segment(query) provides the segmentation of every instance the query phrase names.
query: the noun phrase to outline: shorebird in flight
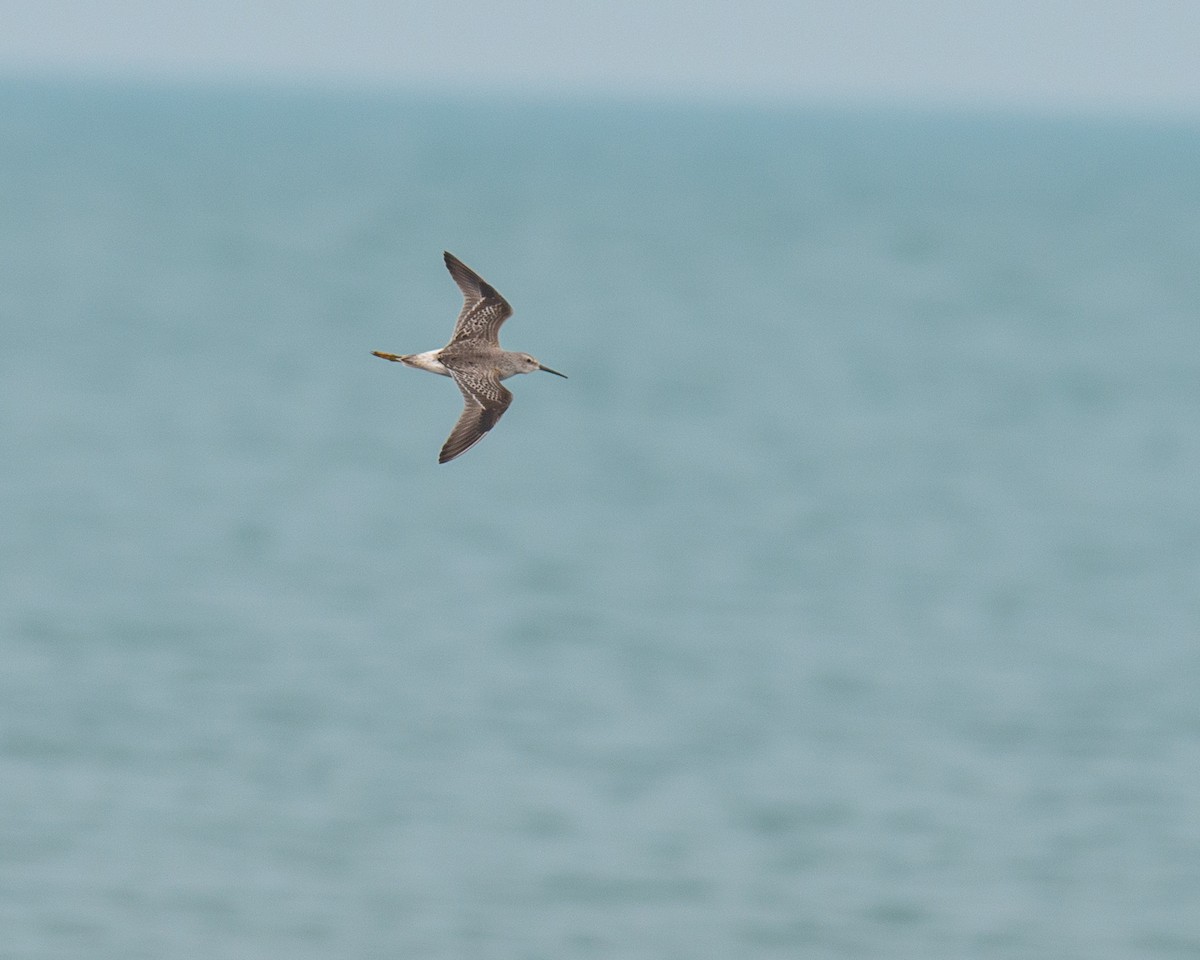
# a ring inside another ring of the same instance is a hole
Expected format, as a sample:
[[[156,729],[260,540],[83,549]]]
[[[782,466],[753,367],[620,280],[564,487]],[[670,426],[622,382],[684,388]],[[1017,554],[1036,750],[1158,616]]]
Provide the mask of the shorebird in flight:
[[[528,354],[503,350],[499,347],[498,335],[500,327],[513,312],[511,307],[495,289],[449,252],[444,252],[444,259],[449,272],[463,293],[464,302],[449,343],[439,350],[401,356],[374,350],[375,356],[441,375],[452,377],[463,395],[465,408],[439,454],[439,463],[445,463],[463,454],[483,438],[511,404],[512,395],[500,382],[514,375],[542,371],[563,377],[567,376],[545,366]]]

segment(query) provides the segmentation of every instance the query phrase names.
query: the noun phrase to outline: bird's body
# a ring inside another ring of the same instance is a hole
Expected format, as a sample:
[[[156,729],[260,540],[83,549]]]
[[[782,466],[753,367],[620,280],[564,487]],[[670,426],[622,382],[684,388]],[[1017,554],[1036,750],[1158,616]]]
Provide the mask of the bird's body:
[[[465,297],[450,343],[439,350],[407,355],[399,355],[375,351],[375,356],[454,379],[464,397],[464,410],[439,454],[439,463],[445,463],[467,451],[493,427],[511,403],[513,395],[499,382],[515,375],[540,370],[564,377],[561,373],[544,366],[528,354],[503,350],[498,341],[499,328],[512,313],[512,308],[495,289],[450,253],[444,252],[445,264]]]

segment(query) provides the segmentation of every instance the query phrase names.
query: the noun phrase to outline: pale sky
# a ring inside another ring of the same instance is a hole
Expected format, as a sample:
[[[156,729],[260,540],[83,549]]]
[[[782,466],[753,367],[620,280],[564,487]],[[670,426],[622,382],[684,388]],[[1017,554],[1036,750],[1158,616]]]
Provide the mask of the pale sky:
[[[98,73],[241,80],[258,77],[287,81],[533,93],[808,101],[842,100],[1200,113],[1200,0],[697,0],[447,0],[437,4],[361,0],[0,0],[0,73]]]

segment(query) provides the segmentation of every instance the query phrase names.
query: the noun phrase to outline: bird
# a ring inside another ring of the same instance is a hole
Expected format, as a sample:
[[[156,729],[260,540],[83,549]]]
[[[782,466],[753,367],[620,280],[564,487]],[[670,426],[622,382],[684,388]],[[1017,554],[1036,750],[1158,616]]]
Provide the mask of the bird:
[[[460,456],[476,444],[493,428],[512,402],[512,394],[500,382],[515,375],[543,371],[566,379],[566,375],[544,365],[527,353],[503,350],[499,345],[499,328],[513,313],[511,306],[491,285],[447,250],[442,254],[448,271],[463,294],[464,302],[448,344],[441,349],[406,355],[372,351],[373,356],[454,379],[464,399],[464,409],[439,454],[438,463],[444,464]]]

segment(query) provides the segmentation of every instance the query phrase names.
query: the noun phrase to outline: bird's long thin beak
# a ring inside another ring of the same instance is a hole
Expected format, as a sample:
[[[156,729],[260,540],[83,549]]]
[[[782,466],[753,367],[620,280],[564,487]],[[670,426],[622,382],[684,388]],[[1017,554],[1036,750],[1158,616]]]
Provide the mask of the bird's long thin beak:
[[[567,376],[557,371],[540,364],[539,363],[538,369],[544,372],[547,372],[561,377],[565,379]]]
[[[398,361],[402,358],[398,355],[396,355],[379,351],[372,351],[373,355],[389,361]]]

